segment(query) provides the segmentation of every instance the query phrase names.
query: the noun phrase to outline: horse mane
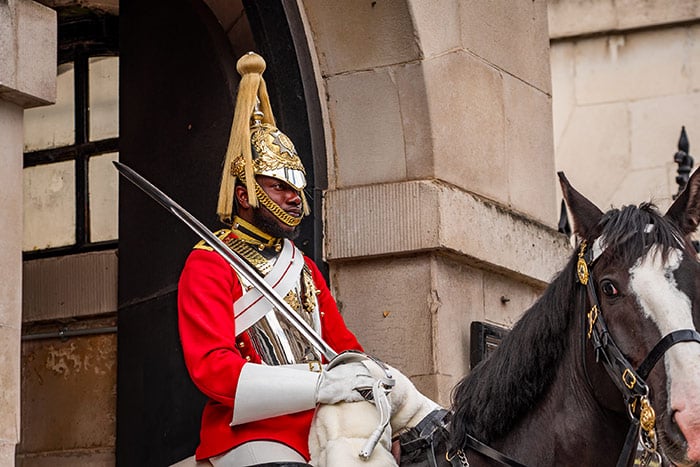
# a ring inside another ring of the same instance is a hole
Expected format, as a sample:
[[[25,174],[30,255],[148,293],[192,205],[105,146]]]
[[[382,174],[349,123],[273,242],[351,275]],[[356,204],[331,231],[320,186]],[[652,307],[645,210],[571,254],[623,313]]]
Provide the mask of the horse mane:
[[[453,389],[452,402],[454,413],[451,430],[453,447],[464,447],[467,433],[487,444],[509,432],[516,423],[532,409],[554,380],[568,344],[572,319],[582,302],[584,290],[576,281],[576,263],[578,256],[576,250],[566,265],[536,302],[528,309],[492,355],[478,365]],[[604,214],[598,225],[605,242],[605,256],[628,268],[653,245],[660,245],[665,256],[670,248],[684,247],[683,238],[678,229],[661,215],[652,203],[643,203],[639,207],[631,206],[611,210]]]

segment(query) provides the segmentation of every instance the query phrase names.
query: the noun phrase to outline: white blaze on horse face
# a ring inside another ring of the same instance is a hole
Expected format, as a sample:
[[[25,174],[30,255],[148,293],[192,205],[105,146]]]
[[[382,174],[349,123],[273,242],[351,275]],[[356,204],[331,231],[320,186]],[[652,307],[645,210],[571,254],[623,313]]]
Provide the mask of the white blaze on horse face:
[[[652,320],[657,326],[662,337],[676,330],[687,329],[694,329],[690,298],[682,291],[678,289],[673,273],[680,266],[683,254],[679,249],[670,250],[666,263],[664,265],[660,249],[652,247],[648,254],[638,260],[630,270],[630,288],[647,318]],[[688,456],[690,460],[700,461],[700,344],[693,342],[683,342],[672,346],[663,357],[668,381],[669,407],[688,442]]]

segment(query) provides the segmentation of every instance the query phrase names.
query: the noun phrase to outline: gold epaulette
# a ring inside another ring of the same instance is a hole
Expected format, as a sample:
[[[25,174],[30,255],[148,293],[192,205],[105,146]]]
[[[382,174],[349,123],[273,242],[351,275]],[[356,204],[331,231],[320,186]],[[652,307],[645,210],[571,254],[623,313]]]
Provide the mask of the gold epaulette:
[[[192,249],[197,249],[209,251],[213,251],[213,248],[204,240],[200,240]],[[231,229],[222,229],[215,232],[214,233],[220,240],[224,241],[231,233]]]

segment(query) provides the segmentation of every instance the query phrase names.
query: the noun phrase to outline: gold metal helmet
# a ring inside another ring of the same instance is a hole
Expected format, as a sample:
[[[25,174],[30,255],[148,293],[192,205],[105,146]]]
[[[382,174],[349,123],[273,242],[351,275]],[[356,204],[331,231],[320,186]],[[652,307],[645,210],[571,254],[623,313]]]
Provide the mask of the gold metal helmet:
[[[235,184],[238,179],[246,186],[250,205],[257,208],[261,204],[267,208],[285,224],[293,226],[300,224],[301,218],[290,216],[266,195],[255,179],[255,175],[263,175],[281,180],[287,183],[299,192],[303,205],[303,215],[309,215],[309,207],[303,190],[306,185],[305,170],[291,140],[276,127],[270,104],[265,82],[262,76],[266,66],[264,58],[250,51],[238,60],[237,69],[241,76],[231,132],[222,173],[217,212],[221,222],[230,223],[232,218]]]

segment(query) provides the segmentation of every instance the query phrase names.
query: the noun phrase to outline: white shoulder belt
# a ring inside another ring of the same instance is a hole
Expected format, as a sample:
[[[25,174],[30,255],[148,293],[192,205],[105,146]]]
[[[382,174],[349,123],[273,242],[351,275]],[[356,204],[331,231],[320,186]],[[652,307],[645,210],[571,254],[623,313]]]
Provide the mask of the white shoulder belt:
[[[285,297],[292,288],[298,283],[304,263],[303,254],[288,239],[284,239],[283,248],[272,269],[264,278],[280,297]],[[257,289],[253,288],[241,296],[234,304],[234,311],[236,334],[238,336],[249,328],[265,315],[273,308],[271,303]]]

